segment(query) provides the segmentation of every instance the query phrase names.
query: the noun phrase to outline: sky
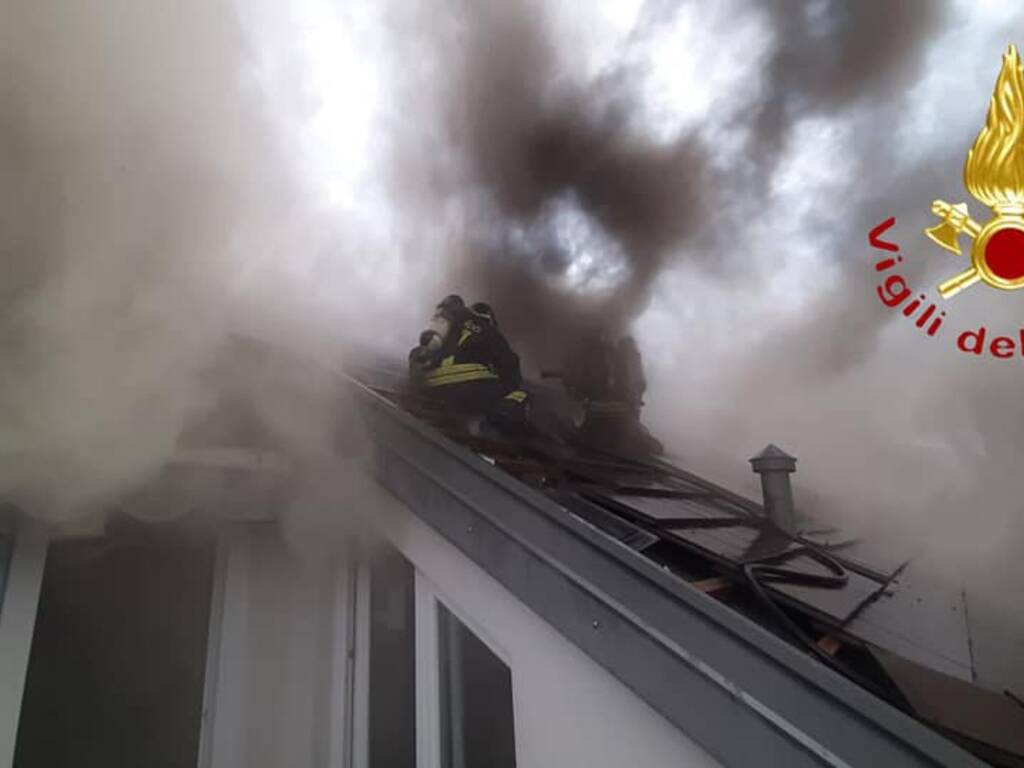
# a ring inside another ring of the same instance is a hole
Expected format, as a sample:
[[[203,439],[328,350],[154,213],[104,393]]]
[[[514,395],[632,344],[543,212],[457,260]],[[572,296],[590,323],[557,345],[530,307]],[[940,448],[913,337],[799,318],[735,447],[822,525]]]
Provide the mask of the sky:
[[[220,394],[202,374],[233,333],[251,334],[329,361],[357,346],[404,356],[438,298],[453,291],[490,301],[529,373],[559,364],[579,335],[600,326],[637,337],[650,381],[645,417],[679,463],[757,496],[747,459],[772,441],[799,458],[794,491],[801,511],[866,535],[898,542],[944,578],[967,580],[992,626],[990,656],[1007,657],[1024,639],[1024,615],[1016,595],[1022,582],[1024,410],[1017,395],[1023,356],[998,361],[964,354],[954,347],[957,333],[986,324],[990,334],[1018,336],[1023,297],[978,286],[942,304],[948,316],[934,339],[879,301],[868,230],[892,215],[906,283],[937,301],[936,286],[964,263],[924,239],[932,200],[967,201],[979,222],[990,215],[961,186],[962,161],[982,125],[1003,51],[1024,32],[1024,11],[1004,2],[741,2],[737,0],[614,0],[587,9],[559,2],[259,0],[34,3],[12,0],[0,12],[0,291],[0,443],[6,490],[46,518],[74,518],[154,472],[173,450],[182,424],[208,409]],[[1024,688],[1024,672],[1007,664],[996,672]]]

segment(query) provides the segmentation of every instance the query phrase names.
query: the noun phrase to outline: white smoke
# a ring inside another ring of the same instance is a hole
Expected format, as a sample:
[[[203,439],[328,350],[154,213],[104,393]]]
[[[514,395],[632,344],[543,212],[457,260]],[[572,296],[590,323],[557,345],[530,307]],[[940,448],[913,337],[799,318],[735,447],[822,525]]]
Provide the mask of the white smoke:
[[[1021,413],[1014,361],[969,360],[951,346],[953,331],[983,323],[1013,336],[1021,297],[976,288],[954,301],[943,337],[931,340],[877,300],[866,230],[895,213],[909,282],[924,291],[957,269],[920,236],[933,197],[961,200],[960,163],[981,124],[1002,51],[1019,27],[1020,13],[1003,3],[860,3],[766,4],[618,2],[590,11],[531,1],[482,6],[453,0],[402,4],[316,0],[227,4],[194,0],[44,4],[9,0],[0,11],[0,342],[0,489],[39,514],[65,519],[116,496],[160,468],[187,423],[221,396],[202,375],[233,333],[250,334],[333,365],[347,344],[397,351],[410,343],[427,308],[449,291],[485,291],[517,341],[542,357],[542,342],[568,338],[596,301],[587,286],[629,288],[613,306],[618,320],[633,322],[652,380],[648,416],[687,465],[753,489],[746,458],[771,440],[799,457],[798,501],[851,527],[896,534],[953,570],[972,575],[994,595],[1019,583]],[[491,234],[530,229],[536,212],[574,198],[617,244],[614,280],[601,280],[599,258],[557,256],[551,282],[546,261],[480,267]],[[556,140],[533,167],[555,175],[539,181],[524,172],[522,142],[538,124]],[[323,444],[329,437],[294,425],[280,409],[299,443]],[[1008,619],[998,634],[1010,643],[1019,636]]]

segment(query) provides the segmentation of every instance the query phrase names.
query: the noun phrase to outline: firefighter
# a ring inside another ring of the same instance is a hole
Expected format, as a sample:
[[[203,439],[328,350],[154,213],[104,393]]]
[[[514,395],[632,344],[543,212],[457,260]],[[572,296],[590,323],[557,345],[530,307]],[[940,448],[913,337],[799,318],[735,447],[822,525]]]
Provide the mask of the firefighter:
[[[614,348],[604,331],[599,330],[583,335],[578,344],[574,346],[567,361],[563,380],[572,397],[586,403],[605,402],[613,400],[614,360]]]
[[[624,336],[619,340],[614,353],[614,371],[613,388],[617,398],[628,405],[629,420],[625,434],[627,441],[634,450],[653,455],[661,455],[664,450],[663,446],[640,421],[640,412],[644,403],[643,398],[647,386],[641,354],[633,336]]]
[[[619,341],[615,349],[613,357],[613,390],[617,399],[627,403],[638,412],[643,404],[643,396],[646,390],[646,383],[641,356],[635,340],[632,336],[624,336]]]
[[[584,419],[577,436],[585,444],[631,454],[659,455],[663,450],[662,445],[640,424],[640,416],[646,384],[640,353],[634,339],[628,336],[621,338],[616,345],[602,330],[590,335],[579,347],[579,352],[569,363],[564,380],[571,395],[583,403]]]
[[[410,379],[415,385],[422,386],[428,372],[438,367],[441,360],[441,352],[453,327],[461,323],[468,311],[462,298],[454,293],[443,299],[438,305],[426,329],[420,334],[419,345],[409,352],[409,371]]]
[[[488,343],[492,351],[494,368],[505,391],[495,413],[498,418],[507,424],[526,422],[529,410],[529,395],[522,387],[522,379],[519,356],[513,350],[499,328],[496,316],[491,306],[485,302],[478,302],[472,305],[471,310],[487,327]]]
[[[409,370],[411,382],[431,399],[452,410],[480,413],[498,417],[506,395],[512,396],[518,374],[518,359],[492,322],[493,312],[486,316],[477,313],[465,305],[461,297],[453,294],[445,298],[438,306],[428,328],[421,333],[419,345],[409,353]]]

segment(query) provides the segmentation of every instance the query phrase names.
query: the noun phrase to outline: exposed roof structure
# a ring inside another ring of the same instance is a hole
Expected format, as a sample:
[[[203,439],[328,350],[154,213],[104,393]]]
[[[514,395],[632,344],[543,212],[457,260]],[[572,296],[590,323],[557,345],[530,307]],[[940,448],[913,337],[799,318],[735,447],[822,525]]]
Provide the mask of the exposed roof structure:
[[[908,563],[832,530],[789,534],[771,522],[757,503],[666,462],[614,455],[578,446],[474,434],[465,421],[432,410],[402,394],[397,373],[380,368],[361,371],[357,385],[380,448],[378,470],[383,484],[550,623],[726,763],[797,765],[977,765],[950,739],[996,765],[1024,765],[1024,708],[1010,696],[974,686],[963,598],[927,588]],[[700,691],[707,705],[694,712],[691,696],[673,695],[679,685]],[[770,445],[759,460],[792,461],[778,448]]]

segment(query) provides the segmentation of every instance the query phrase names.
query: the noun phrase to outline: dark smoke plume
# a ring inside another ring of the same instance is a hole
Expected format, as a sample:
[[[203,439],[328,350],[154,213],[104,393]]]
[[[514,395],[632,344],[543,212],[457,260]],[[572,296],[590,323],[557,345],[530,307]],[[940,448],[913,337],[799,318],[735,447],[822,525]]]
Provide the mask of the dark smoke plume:
[[[460,36],[445,39],[446,74],[450,79],[445,116],[462,183],[477,189],[483,199],[473,212],[472,236],[451,282],[469,287],[502,308],[503,322],[534,362],[555,366],[581,333],[601,328],[623,333],[648,304],[652,285],[666,265],[689,256],[727,274],[749,267],[750,254],[736,252],[735,230],[763,201],[771,173],[798,122],[810,114],[835,114],[870,93],[883,99],[914,78],[924,45],[944,17],[941,3],[915,2],[892,7],[879,1],[850,5],[833,1],[806,8],[778,2],[765,8],[776,43],[765,67],[767,79],[762,96],[741,117],[751,128],[743,164],[727,169],[709,167],[713,138],[697,127],[664,144],[636,130],[638,69],[620,61],[590,84],[577,82],[563,72],[567,52],[537,3],[519,2],[499,4],[446,3],[437,5],[457,17]],[[622,278],[604,291],[568,291],[561,279],[578,255],[553,231],[552,210],[559,205],[577,211],[584,225],[600,234],[590,251],[610,250],[621,262]],[[639,14],[630,41],[638,41],[673,22],[684,3],[648,3]],[[532,231],[527,248],[517,247],[513,233]],[[716,55],[741,58],[745,51],[722,48]],[[877,24],[884,17],[887,33],[879,37]]]
[[[587,86],[562,78],[559,42],[531,3],[480,4],[458,3],[452,5],[468,31],[454,58],[446,121],[459,163],[460,180],[482,195],[455,282],[469,286],[501,309],[501,322],[517,337],[532,362],[558,365],[566,349],[584,332],[596,330],[623,331],[646,304],[651,284],[672,252],[683,243],[705,211],[701,193],[705,172],[701,149],[690,135],[661,147],[630,131],[631,95],[614,72]],[[588,243],[600,268],[620,258],[623,278],[598,295],[582,296],[567,289],[561,281],[577,255],[556,231],[558,214],[576,217],[576,225],[594,234]],[[527,231],[525,244],[515,237]]]
[[[447,285],[491,301],[510,336],[534,365],[554,366],[585,329],[637,332],[652,374],[650,417],[689,464],[756,492],[744,458],[772,440],[801,456],[797,495],[805,510],[881,539],[897,537],[909,552],[929,556],[939,576],[967,578],[992,631],[974,641],[985,646],[984,679],[1024,684],[1021,668],[1002,662],[1024,623],[997,594],[1022,577],[1015,552],[1022,539],[1016,475],[994,457],[1024,456],[1012,372],[960,357],[948,337],[932,343],[878,302],[866,231],[891,214],[900,222],[892,235],[908,249],[904,275],[917,290],[931,290],[951,264],[928,250],[919,230],[933,223],[927,210],[932,198],[963,199],[960,172],[966,149],[980,127],[1006,36],[1017,28],[1011,14],[987,28],[968,7],[950,2],[844,2],[736,4],[715,17],[715,3],[648,3],[613,62],[595,79],[571,75],[572,45],[534,2],[434,5],[459,33],[439,36],[446,88],[442,90],[445,191],[464,200],[467,219],[453,245]],[[685,124],[670,138],[642,126],[644,68],[626,54],[685,17],[718,45],[705,54],[709,72],[720,59],[758,62],[733,89],[715,93],[704,118]],[[1019,297],[978,294],[949,306],[959,325],[1003,323],[1012,332]],[[735,30],[752,19],[770,42],[762,53],[737,47]],[[558,230],[558,211],[575,211],[585,233],[575,241]],[[590,282],[565,280],[583,250],[589,254]],[[980,552],[1006,565],[1001,586],[975,560]]]
[[[835,112],[859,101],[889,99],[911,84],[918,74],[927,42],[939,31],[948,14],[948,3],[919,0],[896,4],[875,0],[859,3],[845,3],[834,0],[817,3],[794,4],[778,0],[766,4],[775,36],[775,49],[767,65],[768,87],[753,114],[757,157],[769,163],[777,159],[796,121],[805,114]]]
[[[922,549],[993,596],[993,648],[1011,649],[1020,636],[1005,597],[1019,593],[1022,484],[1013,468],[1024,453],[1016,363],[967,359],[946,338],[930,341],[877,300],[866,231],[893,214],[909,284],[928,290],[959,265],[921,238],[932,198],[964,199],[959,169],[983,118],[1001,52],[1022,27],[1019,9],[965,2],[646,2],[606,44],[590,39],[605,9],[535,1],[376,3],[163,2],[52,4],[14,0],[0,10],[0,350],[0,491],[23,490],[50,517],[70,516],[153,473],[173,450],[182,426],[222,396],[201,377],[230,335],[243,332],[328,357],[351,338],[379,349],[408,350],[433,303],[452,290],[489,301],[530,367],[557,367],[585,330],[633,331],[649,364],[648,418],[687,465],[754,492],[746,456],[774,441],[800,457],[796,496],[804,507]],[[949,305],[958,330],[983,323],[1011,335],[1019,323],[1021,296],[973,290]],[[676,59],[694,94],[675,95],[684,115],[654,126],[649,86],[660,59]],[[323,421],[313,407],[283,431],[301,443]],[[264,406],[286,423],[293,406]],[[584,61],[603,44],[598,65]]]

